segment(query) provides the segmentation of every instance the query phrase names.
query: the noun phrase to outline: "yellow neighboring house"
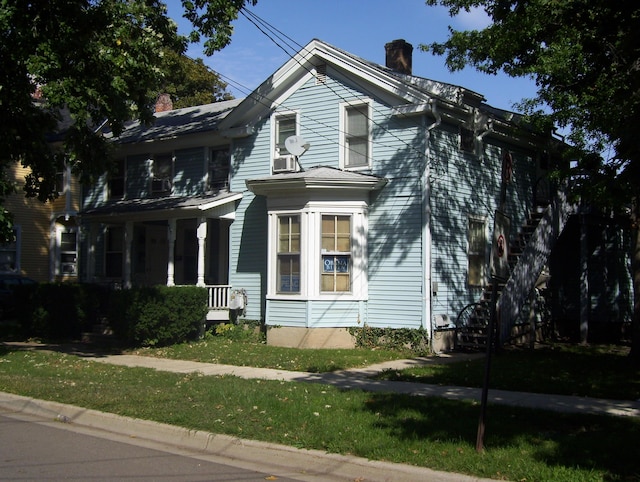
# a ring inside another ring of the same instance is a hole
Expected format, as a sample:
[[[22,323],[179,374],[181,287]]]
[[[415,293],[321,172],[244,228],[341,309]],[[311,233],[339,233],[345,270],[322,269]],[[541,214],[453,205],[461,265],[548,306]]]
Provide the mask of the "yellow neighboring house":
[[[5,208],[13,214],[16,238],[15,243],[0,245],[0,272],[12,272],[24,275],[40,282],[53,281],[76,281],[78,272],[78,245],[79,239],[77,217],[81,189],[78,182],[71,174],[70,169],[59,173],[58,184],[59,197],[53,202],[42,203],[35,198],[26,198],[23,190],[27,169],[17,163],[10,174],[16,182],[18,192],[5,199]]]

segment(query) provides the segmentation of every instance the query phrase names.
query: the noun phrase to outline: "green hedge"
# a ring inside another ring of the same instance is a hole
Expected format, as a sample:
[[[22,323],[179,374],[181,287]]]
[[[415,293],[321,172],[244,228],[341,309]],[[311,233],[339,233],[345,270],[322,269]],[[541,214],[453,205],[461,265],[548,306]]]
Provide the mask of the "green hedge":
[[[138,288],[111,292],[108,315],[109,324],[118,338],[125,343],[136,346],[164,346],[199,338],[202,333],[207,310],[207,292],[205,288],[191,286],[185,287],[177,287],[155,286],[156,287]]]
[[[32,286],[20,287],[16,292],[17,309],[16,314],[21,336],[54,340],[79,340],[83,332],[90,332],[96,324],[106,320],[120,342],[133,346],[163,346],[195,339],[202,335],[207,309],[207,289],[200,287],[174,287],[160,286],[122,290],[114,290],[100,285],[75,283],[43,283]]]
[[[16,308],[15,315],[20,327],[21,336],[61,340],[78,339],[83,331],[89,330],[99,319],[101,300],[105,299],[98,286],[72,283],[41,283],[34,285],[21,286],[15,288]]]

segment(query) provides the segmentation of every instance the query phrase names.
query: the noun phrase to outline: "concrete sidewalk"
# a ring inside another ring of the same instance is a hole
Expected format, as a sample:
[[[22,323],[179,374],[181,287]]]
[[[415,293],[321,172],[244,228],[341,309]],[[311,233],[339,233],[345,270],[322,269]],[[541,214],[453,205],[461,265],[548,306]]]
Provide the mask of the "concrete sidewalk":
[[[344,389],[357,389],[376,392],[392,392],[420,396],[438,397],[456,400],[481,400],[481,388],[431,385],[421,383],[373,380],[371,376],[386,369],[400,369],[416,366],[456,362],[483,357],[483,354],[454,353],[439,356],[393,361],[358,369],[352,369],[329,373],[312,373],[263,368],[245,367],[129,355],[111,355],[88,357],[93,361],[117,365],[148,368],[164,371],[180,373],[200,373],[204,375],[230,375],[246,378],[331,384]],[[640,401],[610,400],[560,395],[541,394],[489,389],[488,394],[489,403],[555,411],[607,415],[640,417]]]

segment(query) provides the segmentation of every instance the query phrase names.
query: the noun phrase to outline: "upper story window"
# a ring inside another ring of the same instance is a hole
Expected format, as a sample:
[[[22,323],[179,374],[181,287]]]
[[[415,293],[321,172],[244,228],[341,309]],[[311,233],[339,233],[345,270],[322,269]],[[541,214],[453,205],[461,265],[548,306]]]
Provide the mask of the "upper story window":
[[[341,143],[341,165],[345,168],[357,168],[370,167],[372,155],[372,140],[371,105],[368,101],[359,103],[346,103],[340,105],[341,113],[340,119],[341,123],[340,130],[342,138]]]
[[[211,150],[208,167],[208,190],[215,190],[228,189],[229,185],[230,161],[230,155],[229,150],[226,146],[222,148],[215,148]]]
[[[461,126],[459,130],[459,148],[461,151],[473,153],[475,152],[474,131],[465,127]]]
[[[172,185],[173,156],[170,154],[159,154],[153,156],[152,171],[152,181],[151,190],[153,194],[157,194],[170,193]]]
[[[477,218],[469,218],[468,223],[468,284],[472,286],[480,286],[484,284],[485,276],[485,249],[487,244],[486,227],[485,220]]]
[[[297,113],[279,113],[272,117],[274,138],[273,141],[274,148],[273,163],[273,172],[288,172],[296,170],[296,162],[295,158],[287,149],[285,143],[286,139],[297,134]]]
[[[300,293],[301,240],[300,217],[296,215],[285,215],[283,216],[278,216],[278,239],[276,267],[277,273],[276,289],[278,293]]]
[[[351,292],[351,217],[347,215],[322,215],[322,227],[321,225],[322,248],[321,292]]]
[[[110,172],[107,184],[108,194],[108,199],[115,200],[124,198],[125,194],[125,159],[117,159],[115,162]]]

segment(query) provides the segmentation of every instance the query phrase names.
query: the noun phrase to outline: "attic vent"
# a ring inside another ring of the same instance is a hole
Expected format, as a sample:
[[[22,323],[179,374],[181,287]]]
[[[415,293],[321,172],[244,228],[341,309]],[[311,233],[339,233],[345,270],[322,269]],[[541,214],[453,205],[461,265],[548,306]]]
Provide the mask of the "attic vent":
[[[317,66],[316,67],[316,85],[321,85],[326,84],[326,76],[327,72],[326,68],[326,64],[321,64]]]

